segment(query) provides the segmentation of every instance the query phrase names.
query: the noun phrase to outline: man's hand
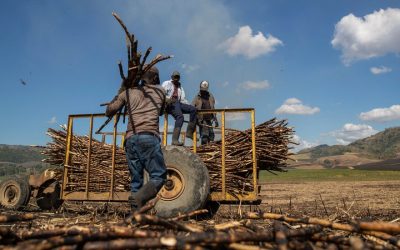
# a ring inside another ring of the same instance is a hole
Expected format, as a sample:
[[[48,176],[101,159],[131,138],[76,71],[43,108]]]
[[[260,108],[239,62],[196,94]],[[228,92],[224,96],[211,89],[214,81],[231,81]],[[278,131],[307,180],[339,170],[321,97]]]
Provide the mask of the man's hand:
[[[166,106],[168,106],[174,103],[175,103],[176,100],[171,98],[166,98],[166,102],[165,100],[166,104]]]
[[[218,119],[217,121],[216,119],[214,120],[215,126],[215,127],[219,127]]]

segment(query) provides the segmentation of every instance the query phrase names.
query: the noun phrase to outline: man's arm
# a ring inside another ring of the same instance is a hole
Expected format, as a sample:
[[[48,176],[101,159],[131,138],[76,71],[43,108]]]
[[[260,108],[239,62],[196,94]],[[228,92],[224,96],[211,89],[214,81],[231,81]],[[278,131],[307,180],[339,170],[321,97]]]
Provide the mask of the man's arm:
[[[119,94],[119,95],[114,97],[114,98],[107,107],[105,114],[108,117],[115,115],[119,109],[120,110],[125,104],[125,100],[124,95],[125,97],[125,91]]]
[[[181,103],[187,104],[190,105],[190,103],[186,100],[185,96],[185,92],[182,86],[181,88],[181,100],[180,98]]]
[[[215,100],[214,96],[210,93],[211,99],[210,97],[211,105],[212,109],[215,109]],[[215,112],[213,115],[213,119],[215,123],[215,127],[219,127],[218,118],[217,120],[217,115]]]

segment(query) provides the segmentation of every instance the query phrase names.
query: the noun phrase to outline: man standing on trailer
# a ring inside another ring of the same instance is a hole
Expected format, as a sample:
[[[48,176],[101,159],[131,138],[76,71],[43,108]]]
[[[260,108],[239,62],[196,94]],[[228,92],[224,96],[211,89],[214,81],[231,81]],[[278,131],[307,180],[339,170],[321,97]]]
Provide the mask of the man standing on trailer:
[[[185,91],[181,85],[180,78],[180,74],[178,71],[174,71],[171,76],[171,79],[163,82],[162,86],[166,92],[167,104],[168,104],[166,109],[167,113],[172,115],[175,120],[175,124],[172,139],[172,145],[183,146],[183,143],[179,142],[179,138],[181,130],[184,120],[183,114],[190,114],[190,119],[188,124],[186,133],[186,137],[193,139],[193,133],[195,129],[196,125],[196,108],[188,103],[185,97]]]
[[[142,78],[142,84],[124,91],[114,98],[112,102],[107,106],[106,115],[112,116],[126,104],[129,116],[125,142],[126,156],[131,177],[131,194],[129,199],[132,209],[136,210],[143,206],[146,202],[155,197],[163,185],[166,179],[166,168],[160,143],[159,128],[159,117],[163,112],[165,100],[165,90],[160,86],[159,73],[157,68],[153,66]],[[144,169],[149,173],[150,180],[143,186],[143,177]]]
[[[200,130],[201,145],[207,144],[212,141],[214,141],[215,136],[212,125],[214,121],[217,128],[219,126],[216,114],[198,114],[197,117]],[[214,97],[209,90],[209,83],[206,81],[201,81],[200,84],[200,90],[197,96],[193,99],[192,104],[198,110],[211,109],[215,109],[215,101]]]

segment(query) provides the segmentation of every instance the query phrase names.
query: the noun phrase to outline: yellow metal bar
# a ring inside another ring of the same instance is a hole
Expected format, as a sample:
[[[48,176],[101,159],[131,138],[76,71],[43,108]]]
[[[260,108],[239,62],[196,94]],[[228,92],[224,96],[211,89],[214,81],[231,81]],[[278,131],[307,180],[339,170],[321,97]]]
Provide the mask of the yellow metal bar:
[[[226,192],[226,178],[225,159],[225,111],[222,111],[221,114],[221,147],[222,163],[221,168],[222,188],[222,192],[225,196]]]
[[[113,132],[101,132],[99,133],[96,134],[105,135],[113,135]],[[120,136],[127,134],[124,132],[117,132],[117,135],[122,135]]]
[[[125,134],[122,134],[121,137],[121,143],[120,147],[123,148],[124,148],[125,136]]]
[[[197,131],[196,133],[197,128],[196,128],[193,133],[193,152],[196,153],[197,151]]]
[[[128,191],[126,192],[114,192],[114,199],[110,200],[110,193],[108,192],[89,192],[89,195],[87,199],[86,197],[86,193],[84,192],[69,192],[65,194],[64,200],[68,200],[85,201],[89,200],[89,201],[127,201],[129,196],[132,193]]]
[[[92,143],[93,125],[93,115],[92,117],[91,115],[90,120],[89,136],[88,155],[87,169],[86,176],[86,197],[88,200],[89,196],[89,179],[90,173],[91,155]]]
[[[166,146],[167,144],[168,128],[168,115],[166,112],[164,116],[164,121],[163,136],[163,145]]]
[[[109,197],[110,197],[110,192],[89,192],[89,197],[87,200],[85,192],[69,192],[64,195],[64,200],[77,200],[106,201],[110,201]],[[210,199],[213,201],[256,201],[257,197],[254,193],[250,193],[246,195],[237,194],[234,196],[228,193],[224,194],[221,192],[212,192],[210,195]],[[125,192],[114,192],[114,197],[111,201],[126,201],[131,193],[129,191]]]
[[[255,120],[255,112],[253,109],[251,112],[251,120],[252,138],[252,152],[253,170],[253,191],[256,195],[258,191],[257,186],[257,180],[258,174],[257,169],[256,142]]]
[[[68,168],[67,168],[70,163],[70,154],[72,137],[73,129],[73,119],[70,115],[68,118],[67,136],[66,149],[64,166],[63,185],[63,186],[61,194],[62,199],[65,195],[64,191],[67,183],[67,174]]]
[[[117,130],[117,119],[115,115],[114,118],[114,122],[113,137],[113,141],[112,158],[112,162],[111,179],[110,196],[110,200],[113,200],[114,196],[114,181],[115,163],[116,146]]]
[[[205,113],[207,112],[212,113],[225,111],[228,112],[249,112],[255,109],[253,108],[233,108],[229,109],[212,109],[214,110],[207,109],[203,110],[199,110],[198,113]],[[88,118],[92,115],[95,117],[105,117],[105,114],[103,113],[97,113],[95,114],[73,114],[69,115],[69,117],[76,118]]]

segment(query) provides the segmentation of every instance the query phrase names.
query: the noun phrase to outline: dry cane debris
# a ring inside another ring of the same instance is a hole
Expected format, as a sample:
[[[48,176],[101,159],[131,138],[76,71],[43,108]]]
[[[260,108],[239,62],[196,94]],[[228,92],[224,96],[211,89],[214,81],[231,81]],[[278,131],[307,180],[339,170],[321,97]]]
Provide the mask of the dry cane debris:
[[[38,214],[34,216],[26,216],[22,214],[2,215],[4,218],[8,216],[10,220],[2,220],[0,227],[0,248],[5,249],[133,249],[139,248],[148,249],[276,249],[400,249],[400,223],[354,221],[340,222],[310,217],[296,218],[280,214],[256,212],[248,212],[237,220],[224,221],[222,217],[206,221],[197,221],[189,219],[207,211],[201,210],[171,218],[163,218],[143,213],[155,206],[153,201],[139,211],[125,218],[116,216],[111,218],[89,215],[84,218],[72,219],[64,214]]]

